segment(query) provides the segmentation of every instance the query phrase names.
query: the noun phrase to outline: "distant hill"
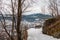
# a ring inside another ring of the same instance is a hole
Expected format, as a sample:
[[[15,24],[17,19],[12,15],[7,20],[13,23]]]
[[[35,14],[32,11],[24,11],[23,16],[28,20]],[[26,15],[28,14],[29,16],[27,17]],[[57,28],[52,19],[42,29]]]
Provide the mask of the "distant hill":
[[[47,19],[53,17],[50,15],[46,15],[38,13],[34,14],[26,15],[22,15],[22,21],[25,21],[23,20],[30,22],[38,21]],[[11,14],[4,14],[6,20],[12,20]],[[0,16],[0,20],[3,19],[1,15]]]
[[[22,20],[25,20],[29,22],[33,22],[38,20],[38,21],[43,19],[43,20],[53,17],[50,15],[46,15],[38,13],[36,14],[24,15],[22,16]]]

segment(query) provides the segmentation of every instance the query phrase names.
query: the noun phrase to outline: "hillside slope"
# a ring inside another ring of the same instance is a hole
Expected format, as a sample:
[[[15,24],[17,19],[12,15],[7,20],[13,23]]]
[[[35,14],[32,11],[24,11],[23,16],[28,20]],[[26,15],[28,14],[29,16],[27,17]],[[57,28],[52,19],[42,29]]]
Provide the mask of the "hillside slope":
[[[54,36],[52,37],[60,38],[60,16],[58,17],[52,18],[45,21],[43,28],[43,33],[49,35]]]

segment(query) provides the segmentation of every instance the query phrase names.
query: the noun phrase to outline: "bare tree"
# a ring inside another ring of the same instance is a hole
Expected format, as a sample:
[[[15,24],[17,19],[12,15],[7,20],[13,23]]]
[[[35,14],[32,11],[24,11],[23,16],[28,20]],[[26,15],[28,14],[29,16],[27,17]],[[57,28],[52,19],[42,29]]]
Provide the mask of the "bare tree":
[[[9,13],[12,13],[12,24],[11,29],[12,27],[11,32],[11,34],[8,32],[6,23],[5,20],[6,22],[4,15],[2,13],[3,10],[5,14],[6,12],[5,13],[4,8],[2,7],[0,7],[1,8],[3,9],[0,9],[0,12],[2,16],[3,20],[4,21],[1,21],[3,29],[4,29],[8,36],[9,36],[10,40],[15,40],[14,37],[14,30],[16,30],[16,35],[17,33],[16,37],[17,35],[16,39],[19,40],[23,40],[23,39],[22,37],[21,39],[22,35],[21,31],[22,33],[21,29],[22,25],[21,27],[22,14],[22,13],[27,12],[29,12],[25,10],[30,6],[30,4],[28,0],[11,0],[11,5],[5,4],[8,5],[11,10]],[[6,8],[5,10],[8,11]],[[25,39],[26,40],[27,40],[27,38]],[[27,3],[26,4],[26,2],[27,2]],[[2,3],[1,2],[1,4],[2,4]],[[30,10],[29,9],[29,11],[30,11]],[[25,31],[26,31],[26,30],[25,29]]]
[[[59,15],[58,8],[57,1],[59,0],[49,0],[49,9],[52,16],[56,16]]]

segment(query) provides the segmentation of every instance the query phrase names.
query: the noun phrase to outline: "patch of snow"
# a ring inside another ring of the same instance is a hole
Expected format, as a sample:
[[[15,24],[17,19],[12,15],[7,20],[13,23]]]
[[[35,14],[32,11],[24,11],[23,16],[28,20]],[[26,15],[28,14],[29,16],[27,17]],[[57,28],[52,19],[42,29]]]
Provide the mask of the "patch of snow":
[[[38,18],[34,20],[38,21],[40,19]]]
[[[27,30],[28,32],[28,40],[60,40],[60,39],[54,38],[51,36],[46,35],[42,33],[42,28],[38,29],[32,28]]]

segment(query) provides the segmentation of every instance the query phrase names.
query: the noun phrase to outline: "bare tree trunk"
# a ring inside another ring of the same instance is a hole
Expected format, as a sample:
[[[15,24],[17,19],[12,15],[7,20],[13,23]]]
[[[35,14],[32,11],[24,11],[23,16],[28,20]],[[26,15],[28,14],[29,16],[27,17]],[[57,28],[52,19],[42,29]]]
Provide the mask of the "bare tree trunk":
[[[18,40],[22,40],[21,37],[21,25],[20,27],[21,21],[22,14],[22,10],[21,6],[22,8],[21,4],[21,0],[18,0],[18,8],[17,19],[17,35],[18,39],[17,37]]]

